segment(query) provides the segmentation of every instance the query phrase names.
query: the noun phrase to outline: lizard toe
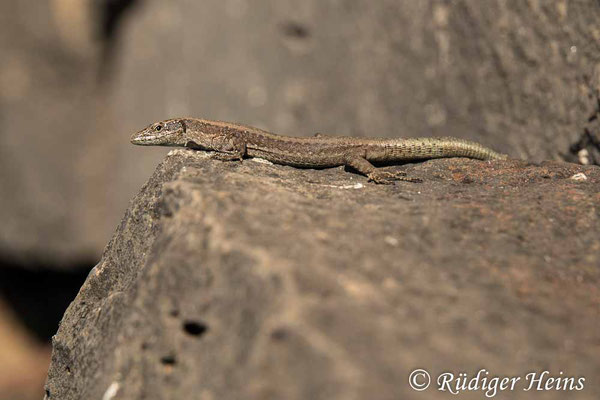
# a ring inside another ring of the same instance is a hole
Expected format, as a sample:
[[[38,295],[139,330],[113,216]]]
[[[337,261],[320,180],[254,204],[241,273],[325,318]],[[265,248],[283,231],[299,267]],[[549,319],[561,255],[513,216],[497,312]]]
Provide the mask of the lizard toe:
[[[393,180],[397,178],[396,177],[395,174],[386,171],[382,171],[376,170],[368,175],[368,180],[378,184],[393,184]]]
[[[376,170],[368,175],[369,180],[378,184],[393,184],[395,180],[416,183],[421,183],[424,181],[419,178],[406,177],[406,173],[402,171],[394,172]]]
[[[419,178],[399,177],[398,180],[405,181],[405,182],[418,183],[423,183],[424,181],[423,179]]]

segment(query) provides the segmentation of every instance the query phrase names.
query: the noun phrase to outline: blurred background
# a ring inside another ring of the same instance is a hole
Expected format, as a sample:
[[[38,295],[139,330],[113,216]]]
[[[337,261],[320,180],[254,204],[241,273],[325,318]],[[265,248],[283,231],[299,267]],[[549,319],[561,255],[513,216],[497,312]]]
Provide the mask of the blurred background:
[[[317,132],[362,136],[408,137],[450,135],[475,140],[518,158],[580,161],[587,145],[587,162],[595,162],[600,80],[600,4],[596,1],[549,1],[336,0],[0,0],[0,301],[0,399],[40,399],[50,356],[50,340],[64,311],[99,258],[129,202],[168,150],[157,148],[135,148],[129,144],[129,135],[155,121],[176,116],[191,116],[239,122],[288,135],[311,135]]]

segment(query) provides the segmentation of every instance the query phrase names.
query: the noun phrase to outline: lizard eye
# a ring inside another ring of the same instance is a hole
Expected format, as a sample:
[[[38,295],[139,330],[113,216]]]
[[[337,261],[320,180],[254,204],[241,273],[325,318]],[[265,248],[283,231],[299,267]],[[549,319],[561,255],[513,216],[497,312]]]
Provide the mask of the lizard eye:
[[[155,129],[157,131],[161,131],[162,129],[162,125],[157,125]]]

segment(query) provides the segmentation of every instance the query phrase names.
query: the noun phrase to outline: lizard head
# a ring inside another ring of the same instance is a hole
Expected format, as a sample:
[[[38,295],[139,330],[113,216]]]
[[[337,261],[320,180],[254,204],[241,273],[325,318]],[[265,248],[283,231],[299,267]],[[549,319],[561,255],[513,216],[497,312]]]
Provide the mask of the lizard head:
[[[183,119],[171,119],[155,123],[136,133],[131,138],[131,143],[138,145],[151,145],[174,146],[185,146],[187,141],[186,136],[186,126]]]

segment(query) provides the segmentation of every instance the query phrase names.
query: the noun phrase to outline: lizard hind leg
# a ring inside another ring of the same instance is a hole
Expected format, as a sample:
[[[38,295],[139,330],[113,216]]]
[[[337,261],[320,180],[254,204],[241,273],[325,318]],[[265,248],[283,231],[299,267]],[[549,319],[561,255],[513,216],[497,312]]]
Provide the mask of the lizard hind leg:
[[[367,175],[369,180],[379,184],[391,184],[395,181],[401,181],[415,183],[421,183],[424,181],[422,179],[418,178],[407,177],[405,173],[401,171],[395,172],[387,171],[377,168],[373,172]]]
[[[357,155],[348,156],[345,161],[345,165],[346,165],[354,169],[360,173],[368,177],[368,180],[378,184],[392,184],[396,180],[417,183],[423,182],[418,178],[412,178],[406,177],[406,173],[402,171],[394,172],[384,170],[373,165],[365,158]]]

